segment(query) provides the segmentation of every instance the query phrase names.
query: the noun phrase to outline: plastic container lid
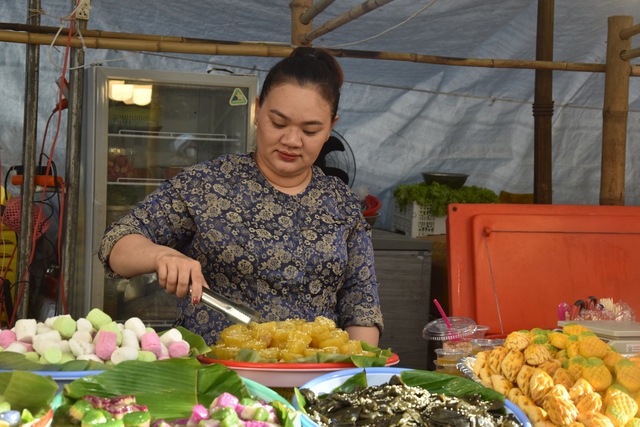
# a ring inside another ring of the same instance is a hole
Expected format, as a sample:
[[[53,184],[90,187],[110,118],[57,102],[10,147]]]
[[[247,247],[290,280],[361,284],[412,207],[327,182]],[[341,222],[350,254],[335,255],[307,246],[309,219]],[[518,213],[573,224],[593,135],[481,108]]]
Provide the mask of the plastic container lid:
[[[422,334],[424,339],[431,340],[436,340],[443,341],[460,339],[471,335],[476,331],[477,325],[473,319],[467,317],[451,316],[453,317],[448,317],[451,327],[448,326],[443,318],[437,319],[432,321],[425,326]]]

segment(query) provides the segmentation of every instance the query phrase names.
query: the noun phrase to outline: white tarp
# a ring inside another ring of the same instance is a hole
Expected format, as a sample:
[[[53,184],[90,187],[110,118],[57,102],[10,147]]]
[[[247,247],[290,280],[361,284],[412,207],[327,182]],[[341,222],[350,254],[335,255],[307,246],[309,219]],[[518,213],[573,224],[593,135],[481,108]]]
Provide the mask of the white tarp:
[[[336,130],[346,138],[356,155],[357,171],[355,186],[364,186],[383,201],[383,216],[376,225],[390,226],[392,191],[398,184],[420,182],[422,170],[469,173],[467,184],[518,193],[533,193],[533,127],[534,71],[444,66],[394,61],[340,58],[345,71],[345,82]],[[420,10],[427,8],[402,26],[363,43],[343,47],[349,49],[416,53],[464,58],[535,59],[537,0],[396,0],[314,41],[315,46],[337,46],[373,37],[402,22]],[[184,2],[161,0],[92,0],[89,30],[180,36],[218,40],[290,43],[290,0],[191,0]],[[555,71],[553,86],[553,204],[599,204],[604,74]],[[555,2],[554,60],[604,64],[606,52],[607,19],[615,15],[632,15],[636,24],[640,22],[640,0],[559,0]],[[25,45],[0,42],[0,154],[3,170],[22,162],[25,67]],[[102,62],[111,66],[206,73],[210,68],[222,68],[241,73],[256,72],[261,78],[277,58],[247,57],[209,57],[192,55],[135,53],[122,51],[86,50],[86,63]],[[640,205],[640,78],[632,77],[630,87],[626,174],[626,205]],[[65,49],[41,47],[38,136],[42,138],[46,121],[58,98],[55,80],[59,75]],[[42,25],[61,26],[60,17],[70,14],[71,0],[42,0]],[[20,0],[0,1],[0,21],[7,23],[27,23],[27,2]],[[338,0],[315,20],[314,28],[363,1],[357,0]],[[60,171],[64,170],[66,128],[63,124],[54,158]],[[54,119],[48,133],[49,145],[56,128]],[[634,37],[633,47],[640,47],[640,36]]]

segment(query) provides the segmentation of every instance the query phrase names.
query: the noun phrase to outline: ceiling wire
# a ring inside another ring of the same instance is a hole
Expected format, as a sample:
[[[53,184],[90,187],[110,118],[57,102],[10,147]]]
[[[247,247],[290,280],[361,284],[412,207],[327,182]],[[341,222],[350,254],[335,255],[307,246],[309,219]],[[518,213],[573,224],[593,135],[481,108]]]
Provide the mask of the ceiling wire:
[[[357,41],[341,44],[326,46],[321,46],[327,48],[340,48],[354,45],[369,41],[377,38],[385,34],[402,26],[414,18],[434,4],[438,0],[432,0],[431,2],[403,21],[400,23],[381,32],[376,35]]]
[[[85,2],[80,1],[74,10],[69,15],[62,17],[53,16],[42,10],[29,9],[30,13],[36,13],[57,19],[60,21],[60,26],[51,43],[48,50],[47,55],[50,62],[55,68],[62,70],[63,66],[55,62],[52,57],[52,51],[57,50],[55,44],[63,29],[66,28],[67,23],[75,19],[74,15],[81,7],[85,6]],[[97,64],[101,64],[123,60],[139,54],[139,51],[134,51],[129,54],[123,56],[119,58],[97,61],[88,63],[75,67],[65,67],[69,71],[86,68]],[[87,48],[79,26],[75,30],[78,37],[82,43],[82,50],[86,52]]]

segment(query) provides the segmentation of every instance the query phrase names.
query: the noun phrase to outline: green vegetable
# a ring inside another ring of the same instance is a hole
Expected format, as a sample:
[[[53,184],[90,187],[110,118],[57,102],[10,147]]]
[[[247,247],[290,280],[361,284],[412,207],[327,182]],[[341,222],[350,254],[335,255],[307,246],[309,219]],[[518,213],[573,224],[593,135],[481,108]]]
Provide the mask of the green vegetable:
[[[414,202],[422,206],[429,207],[433,216],[446,216],[448,205],[454,203],[499,203],[499,198],[492,190],[475,186],[464,186],[458,189],[454,189],[436,182],[428,185],[424,183],[414,184],[405,184],[397,186],[393,194],[400,210],[405,211],[407,207]]]

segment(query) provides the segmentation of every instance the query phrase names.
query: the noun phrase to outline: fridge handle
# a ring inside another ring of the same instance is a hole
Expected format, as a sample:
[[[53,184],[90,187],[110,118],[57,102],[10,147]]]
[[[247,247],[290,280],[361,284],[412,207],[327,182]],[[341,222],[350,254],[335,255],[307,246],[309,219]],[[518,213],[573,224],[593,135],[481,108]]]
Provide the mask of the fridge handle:
[[[95,255],[98,253],[102,240],[106,226],[106,220],[105,222],[106,215],[105,206],[102,202],[98,200],[94,200],[94,213],[93,218],[94,226],[92,227],[93,235],[91,240],[94,244],[95,247],[91,249]]]

